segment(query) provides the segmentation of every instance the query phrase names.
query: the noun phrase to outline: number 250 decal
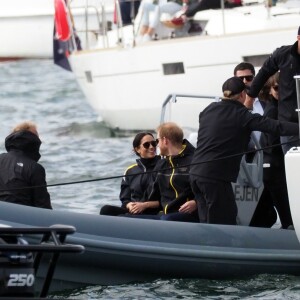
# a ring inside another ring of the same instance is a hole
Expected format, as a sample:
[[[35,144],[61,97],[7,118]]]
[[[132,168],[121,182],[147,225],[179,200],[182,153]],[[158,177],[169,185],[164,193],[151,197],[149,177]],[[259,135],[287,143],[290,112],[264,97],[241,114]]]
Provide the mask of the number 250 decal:
[[[34,283],[34,281],[35,279],[33,274],[10,274],[7,286],[26,286],[31,287]]]

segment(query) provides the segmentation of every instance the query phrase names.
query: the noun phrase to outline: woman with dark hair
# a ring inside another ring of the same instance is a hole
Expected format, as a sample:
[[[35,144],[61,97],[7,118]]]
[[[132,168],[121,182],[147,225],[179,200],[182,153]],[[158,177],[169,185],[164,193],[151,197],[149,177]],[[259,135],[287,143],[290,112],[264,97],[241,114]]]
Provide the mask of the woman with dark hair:
[[[160,205],[159,201],[154,201],[148,200],[149,193],[154,179],[154,176],[152,172],[156,164],[160,159],[160,156],[156,155],[156,148],[157,144],[152,133],[146,132],[140,132],[135,137],[133,141],[133,150],[138,157],[135,164],[129,166],[126,170],[123,178],[122,178],[120,195],[119,197],[121,201],[121,207],[110,205],[106,205],[101,208],[100,213],[102,215],[111,215],[115,216],[125,214],[157,214],[160,209]]]
[[[276,209],[280,219],[283,230],[294,224],[293,223],[290,210],[285,173],[284,154],[280,142],[280,135],[278,134],[262,133],[260,140],[261,147],[266,149],[263,150],[264,164],[264,171],[263,175],[264,187],[264,193],[269,193],[273,205]],[[266,105],[264,113],[264,116],[278,120],[278,102],[280,101],[279,96],[279,79],[280,73],[278,72],[271,76],[263,87],[259,95],[259,99],[266,101]],[[260,210],[262,218],[266,219],[266,211]]]

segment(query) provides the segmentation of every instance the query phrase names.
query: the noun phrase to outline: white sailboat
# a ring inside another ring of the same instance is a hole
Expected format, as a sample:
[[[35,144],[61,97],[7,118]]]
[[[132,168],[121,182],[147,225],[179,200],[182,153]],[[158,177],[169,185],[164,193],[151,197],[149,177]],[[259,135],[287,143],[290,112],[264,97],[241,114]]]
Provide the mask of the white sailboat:
[[[0,61],[15,59],[32,58],[51,58],[53,55],[53,39],[54,17],[54,0],[12,0],[6,1],[2,0],[0,4],[0,38],[1,42],[0,53]],[[69,3],[73,15],[77,25],[78,33],[82,38],[83,46],[85,46],[85,41],[84,37],[86,28],[93,30],[99,27],[99,24],[95,24],[96,18],[96,14],[105,2],[106,4],[107,20],[112,21],[113,5],[113,1],[111,0],[104,2],[100,0],[74,0]],[[93,17],[88,24],[86,22],[86,12]],[[98,7],[96,11],[94,7]]]
[[[162,102],[169,93],[183,93],[209,95],[221,95],[221,84],[229,77],[233,75],[234,66],[242,61],[248,61],[259,67],[275,48],[285,44],[291,44],[295,42],[299,23],[300,1],[295,1],[278,2],[276,6],[267,9],[265,5],[261,3],[223,10],[209,10],[198,12],[193,19],[202,27],[201,33],[185,34],[179,33],[180,37],[176,37],[177,31],[172,34],[175,38],[162,38],[158,40],[142,43],[135,43],[135,35],[138,25],[119,28],[109,31],[99,38],[96,45],[82,51],[74,51],[69,58],[75,76],[89,103],[110,128],[123,131],[142,130],[153,130],[159,123],[159,118]],[[190,113],[199,109],[191,104],[189,110],[185,110],[185,119],[189,118]],[[197,127],[198,119],[192,120]]]

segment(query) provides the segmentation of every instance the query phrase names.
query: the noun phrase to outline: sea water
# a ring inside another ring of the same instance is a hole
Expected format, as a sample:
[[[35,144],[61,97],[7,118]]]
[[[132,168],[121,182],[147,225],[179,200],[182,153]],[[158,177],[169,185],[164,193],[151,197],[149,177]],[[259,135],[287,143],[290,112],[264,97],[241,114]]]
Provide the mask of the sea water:
[[[42,141],[40,162],[46,170],[48,184],[54,185],[48,188],[54,209],[98,214],[102,205],[107,204],[119,205],[118,197],[121,177],[126,167],[136,159],[132,151],[132,136],[121,138],[112,137],[111,131],[102,123],[98,121],[98,117],[87,103],[75,80],[74,75],[57,67],[49,60],[25,60],[0,64],[0,152],[5,151],[4,140],[14,125],[25,120],[31,120],[37,123],[40,136]],[[159,279],[149,282],[143,282],[114,286],[90,286],[75,290],[49,295],[56,299],[231,299],[300,299],[300,278],[286,275],[263,275],[240,280],[169,279]],[[118,177],[113,179],[106,179],[110,177]]]

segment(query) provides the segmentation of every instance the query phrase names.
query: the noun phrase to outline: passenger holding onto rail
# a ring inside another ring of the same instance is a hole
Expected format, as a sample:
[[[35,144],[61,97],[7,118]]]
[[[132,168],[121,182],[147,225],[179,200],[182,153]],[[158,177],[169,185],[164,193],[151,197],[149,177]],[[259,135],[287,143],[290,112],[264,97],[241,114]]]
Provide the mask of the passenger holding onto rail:
[[[160,156],[156,155],[156,148],[157,144],[151,132],[140,132],[135,137],[133,141],[133,150],[138,157],[135,164],[132,165],[127,168],[121,183],[120,199],[122,204],[121,207],[110,205],[105,205],[101,208],[100,213],[102,215],[111,215],[115,216],[125,214],[157,214],[160,209],[159,200],[153,201],[147,199],[149,195],[148,191],[153,181],[154,174],[151,172],[160,159]]]
[[[271,197],[272,204],[276,207],[283,230],[294,224],[293,223],[289,205],[289,200],[286,180],[285,171],[284,155],[280,144],[280,135],[266,133],[262,133],[260,142],[262,148],[270,147],[263,150],[264,166],[263,180],[264,184],[264,192],[268,192]],[[265,100],[267,104],[263,115],[276,120],[278,119],[278,113],[279,89],[278,91],[279,83],[279,71],[275,75],[271,76],[259,94],[260,99]],[[266,210],[261,211],[262,218],[266,218]],[[255,211],[254,218],[259,212]]]
[[[260,115],[251,113],[243,104],[246,96],[246,87],[244,83],[240,78],[232,77],[225,81],[222,87],[224,98],[219,102],[212,103],[200,113],[199,121],[200,125],[198,133],[197,146],[190,170],[191,183],[192,187],[198,207],[199,219],[201,223],[225,224],[233,225],[236,224],[237,208],[231,182],[236,182],[238,175],[243,152],[247,151],[250,136],[252,131],[258,131],[284,135],[297,135],[299,132],[298,124],[280,121],[267,118]]]
[[[275,50],[264,63],[253,81],[250,90],[246,92],[248,95],[246,99],[245,104],[248,108],[252,107],[255,97],[257,97],[260,91],[270,76],[274,75],[278,71],[280,71],[279,90],[279,96],[280,100],[278,104],[278,120],[298,123],[298,116],[296,111],[297,107],[297,100],[296,85],[294,77],[296,75],[300,75],[300,26],[298,30],[297,40],[293,45],[283,46],[280,47]],[[283,136],[281,139],[284,155],[291,147],[299,145],[299,136]]]
[[[22,122],[14,128],[11,134],[6,137],[5,142],[5,146],[7,153],[0,154],[0,201],[8,202],[30,206],[52,209],[50,198],[47,188],[45,169],[38,162],[41,156],[39,152],[41,141],[38,134],[36,125],[32,122]]]

